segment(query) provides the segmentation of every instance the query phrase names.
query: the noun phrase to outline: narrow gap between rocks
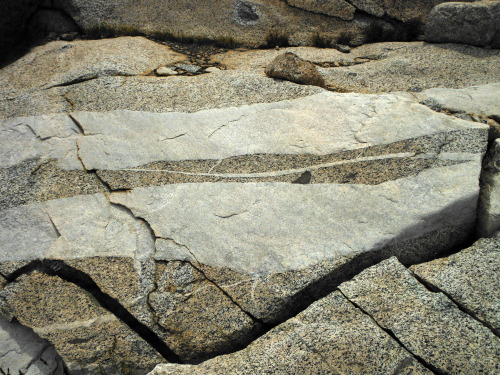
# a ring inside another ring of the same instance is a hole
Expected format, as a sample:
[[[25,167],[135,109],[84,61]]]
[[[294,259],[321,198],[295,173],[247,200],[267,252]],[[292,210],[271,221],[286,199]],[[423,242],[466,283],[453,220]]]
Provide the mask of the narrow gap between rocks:
[[[366,311],[360,306],[353,301],[348,298],[340,289],[337,289],[343,296],[347,300],[355,307],[361,311],[364,314],[369,317],[374,323],[376,325],[398,343],[398,345],[404,349],[409,353],[424,367],[435,374],[440,375],[445,375],[445,373],[427,362],[422,358],[414,353],[405,346],[397,337],[391,330],[383,327]]]
[[[71,283],[81,288],[93,296],[102,307],[109,311],[125,324],[159,353],[168,361],[174,363],[183,363],[176,353],[171,350],[152,330],[136,318],[124,307],[115,299],[102,291],[89,275],[58,260],[35,260],[17,270],[6,278],[9,283],[14,282],[20,277],[35,271],[51,276],[56,276],[67,282]]]
[[[442,293],[457,306],[457,308],[465,314],[469,316],[476,321],[489,330],[498,337],[500,337],[500,334],[490,325],[486,322],[478,318],[473,312],[462,305],[458,302],[448,293],[441,289],[437,286],[420,277],[420,276],[414,273],[409,270],[414,278],[416,279],[425,287],[431,292],[436,293]]]

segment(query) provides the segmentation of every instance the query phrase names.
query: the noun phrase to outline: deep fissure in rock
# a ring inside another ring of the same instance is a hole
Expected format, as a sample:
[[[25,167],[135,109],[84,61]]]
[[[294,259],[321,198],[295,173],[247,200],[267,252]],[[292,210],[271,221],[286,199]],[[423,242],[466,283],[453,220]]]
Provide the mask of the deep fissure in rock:
[[[56,276],[83,289],[95,298],[101,306],[112,313],[121,321],[162,355],[168,361],[174,363],[183,363],[177,354],[173,351],[147,326],[136,318],[117,300],[102,291],[90,276],[80,270],[72,267],[59,260],[35,260],[17,270],[6,278],[8,282],[13,282],[21,276],[36,271],[43,273],[50,276]]]

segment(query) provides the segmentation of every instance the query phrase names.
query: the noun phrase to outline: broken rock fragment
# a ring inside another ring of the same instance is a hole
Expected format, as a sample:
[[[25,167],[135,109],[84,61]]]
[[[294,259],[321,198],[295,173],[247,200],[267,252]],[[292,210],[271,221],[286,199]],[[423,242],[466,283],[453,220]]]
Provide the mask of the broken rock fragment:
[[[319,86],[324,86],[324,80],[316,68],[311,62],[303,60],[296,55],[290,52],[286,52],[286,53],[275,58],[267,68],[265,72],[269,77],[288,80],[296,83]]]
[[[489,329],[469,315],[463,312],[449,299],[444,294],[430,292],[412,276],[394,257],[364,271],[351,280],[340,285],[339,289],[348,299],[372,317],[376,323],[393,334],[398,341],[436,373],[468,374],[477,373],[494,374],[499,370],[500,339]]]

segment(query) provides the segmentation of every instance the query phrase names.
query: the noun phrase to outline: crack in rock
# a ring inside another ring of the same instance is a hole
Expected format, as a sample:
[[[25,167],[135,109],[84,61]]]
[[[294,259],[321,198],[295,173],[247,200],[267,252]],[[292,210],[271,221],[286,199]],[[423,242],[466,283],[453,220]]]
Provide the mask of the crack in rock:
[[[110,312],[117,318],[126,325],[159,353],[167,360],[174,363],[182,363],[181,359],[159,338],[155,332],[132,315],[118,300],[103,292],[91,277],[80,270],[70,266],[60,260],[34,260],[14,272],[6,278],[8,283],[14,282],[20,277],[35,271],[51,276],[56,276],[65,281],[74,284],[87,292],[95,298],[101,306]]]
[[[397,342],[399,346],[406,350],[409,353],[424,367],[431,372],[437,375],[443,375],[445,374],[432,365],[427,362],[422,358],[411,351],[404,345],[390,329],[382,327],[375,319],[373,316],[372,316],[360,306],[349,298],[338,287],[337,289],[345,299],[351,303],[352,305],[358,309],[364,314],[370,318],[375,325],[388,334],[391,338]]]

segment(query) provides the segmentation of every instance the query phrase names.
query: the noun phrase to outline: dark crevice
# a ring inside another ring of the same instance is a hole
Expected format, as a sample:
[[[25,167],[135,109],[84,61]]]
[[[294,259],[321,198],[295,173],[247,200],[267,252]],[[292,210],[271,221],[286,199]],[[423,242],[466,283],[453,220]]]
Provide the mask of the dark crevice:
[[[168,361],[174,363],[183,363],[178,355],[173,351],[147,326],[136,318],[114,298],[103,292],[90,276],[78,269],[72,267],[59,260],[35,260],[15,271],[10,276],[6,278],[8,282],[14,282],[20,277],[35,271],[51,276],[56,276],[65,281],[73,284],[81,288],[94,297],[101,306],[113,314],[152,347]]]
[[[82,135],[85,135],[85,131],[83,127],[80,123],[72,114],[68,114],[68,116],[79,130]]]
[[[44,89],[48,89],[60,87],[65,87],[81,83],[87,82],[93,80],[97,79],[100,77],[97,75],[91,75],[93,76],[86,77],[82,77],[71,80],[67,82],[62,83],[49,86]]]
[[[492,332],[492,333],[498,337],[500,337],[500,332],[497,330],[487,322],[480,319],[473,312],[462,305],[454,299],[454,297],[434,284],[424,279],[415,273],[410,270],[411,274],[416,279],[430,291],[434,293],[442,293],[450,300],[455,304],[460,311],[469,316],[486,328]]]
[[[419,356],[414,353],[405,346],[390,329],[385,328],[378,323],[371,315],[360,306],[356,303],[350,299],[339,289],[337,289],[343,296],[347,300],[356,308],[358,309],[364,314],[369,317],[374,323],[378,327],[385,332],[393,339],[398,343],[398,345],[404,349],[414,357],[416,361],[417,361],[424,367],[428,370],[435,374],[440,375],[445,375],[446,373],[429,363]]]
[[[201,267],[196,266],[193,262],[187,262],[196,270],[201,273],[206,280],[213,285],[226,297],[235,305],[255,323],[260,324],[266,332],[270,329],[270,325],[262,320],[256,317],[252,314],[244,309],[237,301],[233,299],[233,297],[217,284],[215,281],[208,277]],[[198,264],[200,262],[196,261]]]

